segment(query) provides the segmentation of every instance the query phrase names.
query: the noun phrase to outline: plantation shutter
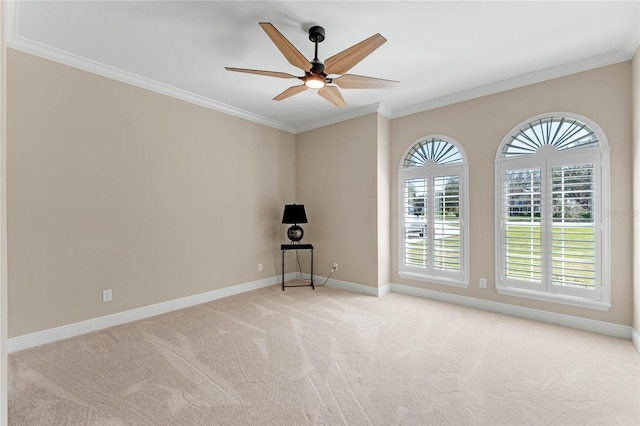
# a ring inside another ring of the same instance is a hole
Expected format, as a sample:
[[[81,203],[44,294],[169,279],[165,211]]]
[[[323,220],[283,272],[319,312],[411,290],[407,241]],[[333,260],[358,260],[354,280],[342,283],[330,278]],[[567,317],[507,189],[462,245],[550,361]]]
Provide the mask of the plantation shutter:
[[[502,223],[505,253],[505,277],[510,280],[520,281],[519,287],[533,289],[540,286],[542,279],[542,234],[541,221],[542,195],[541,168],[523,168],[525,169],[505,170],[504,177],[503,219]]]
[[[460,217],[460,176],[456,174],[448,174],[440,176],[434,176],[429,172],[426,177],[405,179],[404,188],[404,265],[424,268],[426,273],[437,275],[444,275],[448,272],[460,272],[462,267],[461,258],[462,249],[460,236],[463,223]]]
[[[596,276],[596,235],[594,194],[595,196],[595,168],[593,162],[583,164],[561,165],[552,167],[552,201],[553,205],[552,232],[552,284],[556,286],[591,289],[595,288]]]
[[[426,268],[429,264],[429,252],[427,219],[430,214],[428,210],[429,205],[428,200],[428,178],[405,179],[404,208],[404,253],[405,265],[417,266]]]
[[[460,232],[462,224],[460,218],[460,179],[459,175],[449,175],[445,176],[438,176],[433,178],[433,209],[434,213],[433,228],[434,232],[433,239],[433,251],[434,255],[433,268],[444,271],[459,271],[461,268],[460,256],[461,250]]]

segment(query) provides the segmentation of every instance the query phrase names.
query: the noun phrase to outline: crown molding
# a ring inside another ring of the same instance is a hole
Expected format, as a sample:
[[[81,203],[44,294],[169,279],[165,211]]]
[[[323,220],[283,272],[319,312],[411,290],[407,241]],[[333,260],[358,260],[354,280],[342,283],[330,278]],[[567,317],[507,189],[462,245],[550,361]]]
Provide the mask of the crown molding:
[[[18,50],[49,60],[128,84],[217,111],[290,133],[294,133],[296,129],[288,124],[255,114],[193,93],[128,72],[119,69],[105,64],[22,37],[18,35],[19,1],[6,1],[5,34],[7,47]]]
[[[131,73],[57,49],[18,37],[6,41],[8,47],[79,69],[167,96],[220,112],[294,134],[295,129],[290,125],[255,114],[190,92]]]
[[[607,54],[575,62],[522,75],[517,77],[408,106],[394,109],[379,103],[327,116],[319,120],[311,120],[301,125],[296,126],[259,115],[162,83],[131,73],[22,37],[18,35],[18,18],[20,1],[8,0],[3,2],[5,7],[4,26],[6,46],[56,62],[132,85],[243,119],[294,134],[300,133],[360,117],[371,113],[377,112],[390,120],[521,87],[629,60],[633,57],[640,47],[640,29],[631,29],[629,33],[617,51]],[[640,21],[640,8],[636,8],[636,21]]]
[[[607,54],[571,63],[526,74],[506,80],[442,97],[430,100],[407,107],[396,109],[391,117],[393,119],[473,99],[506,91],[586,71],[630,60],[633,56],[633,51],[631,53],[628,45],[627,49],[623,49]]]

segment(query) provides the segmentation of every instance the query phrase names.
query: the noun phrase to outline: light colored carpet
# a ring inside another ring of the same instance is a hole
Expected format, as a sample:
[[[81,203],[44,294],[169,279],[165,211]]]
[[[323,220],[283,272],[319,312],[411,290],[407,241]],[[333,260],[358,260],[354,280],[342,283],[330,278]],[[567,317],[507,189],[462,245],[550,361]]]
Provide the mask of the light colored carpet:
[[[416,425],[437,424],[536,424],[640,424],[640,357],[630,341],[549,325],[393,293],[380,298],[353,294],[328,287],[281,289],[275,286],[9,355],[9,419],[11,425],[173,425],[254,424],[275,425],[336,424],[371,425],[404,424]]]

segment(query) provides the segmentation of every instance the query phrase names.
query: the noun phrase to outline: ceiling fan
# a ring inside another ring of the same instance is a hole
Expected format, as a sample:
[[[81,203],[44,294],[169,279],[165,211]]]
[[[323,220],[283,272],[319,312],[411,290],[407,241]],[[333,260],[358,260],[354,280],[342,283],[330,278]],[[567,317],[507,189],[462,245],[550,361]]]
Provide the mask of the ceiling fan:
[[[304,71],[305,75],[300,77],[287,73],[270,71],[225,67],[226,70],[287,79],[295,78],[301,80],[303,84],[290,87],[272,99],[279,101],[300,93],[310,88],[317,89],[319,95],[338,107],[344,107],[346,103],[338,88],[349,89],[384,88],[394,85],[397,81],[369,77],[345,73],[367,56],[387,41],[382,35],[376,34],[329,58],[323,63],[318,58],[318,43],[325,40],[325,28],[318,26],[314,26],[309,29],[309,38],[315,45],[315,53],[313,61],[308,61],[271,23],[261,22],[259,24],[287,60],[291,64]],[[328,75],[340,75],[336,77],[328,77]]]

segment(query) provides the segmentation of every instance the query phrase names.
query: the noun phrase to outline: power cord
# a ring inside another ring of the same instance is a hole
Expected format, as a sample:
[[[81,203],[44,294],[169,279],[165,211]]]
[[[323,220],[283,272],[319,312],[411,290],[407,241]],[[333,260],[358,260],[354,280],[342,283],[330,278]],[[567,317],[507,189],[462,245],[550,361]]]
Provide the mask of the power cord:
[[[300,279],[304,280],[304,276],[302,272],[299,258],[297,250],[296,251],[296,259],[298,267],[298,271],[300,278]],[[332,267],[332,269],[330,273],[323,283],[321,284],[316,285],[316,287],[325,286],[325,285],[333,274],[337,269],[338,268]]]
[[[336,269],[337,268],[333,267],[330,273],[323,283],[321,284],[315,285],[318,287],[323,286],[327,283],[329,279],[333,274],[336,270]]]
[[[304,280],[304,276],[302,272],[302,270],[298,253],[297,249],[295,252],[296,254],[296,258],[298,269],[299,279]]]

